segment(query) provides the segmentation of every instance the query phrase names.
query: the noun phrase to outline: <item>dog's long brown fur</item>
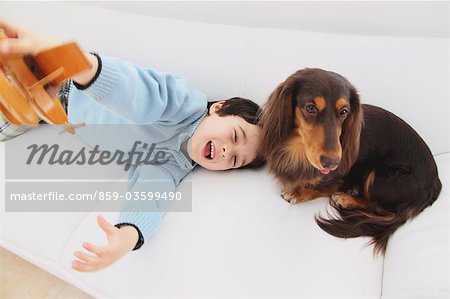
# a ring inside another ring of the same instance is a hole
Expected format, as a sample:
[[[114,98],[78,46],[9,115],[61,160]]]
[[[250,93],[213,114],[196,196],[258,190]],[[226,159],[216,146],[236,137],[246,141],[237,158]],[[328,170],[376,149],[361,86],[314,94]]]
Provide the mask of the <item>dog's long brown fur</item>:
[[[339,74],[319,69],[303,69],[292,75],[276,88],[265,105],[261,119],[263,130],[262,153],[266,157],[269,170],[278,180],[283,187],[282,197],[293,204],[324,196],[331,196],[331,204],[338,212],[339,216],[335,218],[329,215],[326,219],[318,215],[315,220],[321,228],[335,236],[345,238],[364,236],[370,236],[376,253],[385,253],[389,236],[407,220],[415,216],[435,201],[442,189],[434,159],[428,147],[415,131],[402,120],[391,113],[375,106],[361,105],[357,91],[351,83]]]

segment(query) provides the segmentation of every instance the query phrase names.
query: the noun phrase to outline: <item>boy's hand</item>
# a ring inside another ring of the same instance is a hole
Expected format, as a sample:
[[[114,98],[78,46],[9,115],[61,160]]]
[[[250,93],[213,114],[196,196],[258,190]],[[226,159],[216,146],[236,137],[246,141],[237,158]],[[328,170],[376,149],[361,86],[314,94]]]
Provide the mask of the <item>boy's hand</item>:
[[[52,37],[15,25],[13,25],[0,19],[0,30],[3,30],[7,37],[6,39],[0,39],[0,56],[8,58],[27,55],[29,54],[34,55],[44,50],[58,46],[61,44]],[[72,76],[73,81],[81,85],[85,85],[93,79],[98,69],[98,59],[93,55],[88,53],[84,53],[91,65],[91,68],[85,71]]]
[[[100,214],[97,218],[98,225],[106,234],[108,240],[108,244],[102,247],[87,243],[83,243],[82,246],[94,255],[90,255],[79,251],[75,251],[75,257],[79,259],[72,262],[72,268],[81,272],[89,272],[98,270],[110,265],[119,259],[134,248],[138,240],[138,232],[133,226],[124,226],[119,229],[112,225],[103,218]]]
[[[34,32],[25,28],[15,25],[13,25],[5,21],[0,20],[0,27],[4,32],[8,38],[0,40],[0,55],[5,56],[14,56],[31,54],[33,55],[38,53],[43,50],[51,48],[57,46],[59,43],[53,38],[40,33]]]

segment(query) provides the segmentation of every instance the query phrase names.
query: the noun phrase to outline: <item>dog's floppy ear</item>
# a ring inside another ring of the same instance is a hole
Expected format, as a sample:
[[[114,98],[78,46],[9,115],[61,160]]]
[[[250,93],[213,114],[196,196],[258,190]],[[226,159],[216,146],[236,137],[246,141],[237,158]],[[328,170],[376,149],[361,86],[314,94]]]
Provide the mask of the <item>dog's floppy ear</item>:
[[[289,77],[285,82],[281,83],[272,93],[264,106],[261,121],[262,133],[261,154],[266,157],[271,154],[276,146],[281,144],[289,135],[293,123],[292,98],[292,90]]]
[[[347,173],[356,161],[357,157],[358,159],[360,144],[360,136],[363,125],[363,113],[358,94],[356,89],[350,84],[350,113],[348,117],[345,121],[342,130],[341,137],[342,153],[342,157],[338,172],[343,175]]]

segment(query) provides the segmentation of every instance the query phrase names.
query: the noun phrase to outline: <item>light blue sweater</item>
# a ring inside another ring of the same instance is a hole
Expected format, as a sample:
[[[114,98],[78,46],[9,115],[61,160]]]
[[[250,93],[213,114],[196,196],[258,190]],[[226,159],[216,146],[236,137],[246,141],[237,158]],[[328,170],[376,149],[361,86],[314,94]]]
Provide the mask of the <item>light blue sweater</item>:
[[[133,140],[141,140],[149,144],[156,143],[158,148],[162,149],[169,155],[164,157],[168,162],[161,165],[132,165],[129,171],[129,191],[153,191],[152,186],[164,186],[164,190],[173,192],[179,183],[193,168],[191,161],[181,150],[181,146],[193,133],[206,114],[207,100],[205,95],[193,87],[184,79],[174,75],[165,73],[159,73],[151,69],[138,67],[131,63],[114,58],[102,56],[101,61],[102,65],[100,74],[92,84],[83,91],[71,86],[70,90],[68,110],[70,122],[75,124],[85,122],[88,126],[78,130],[78,134],[90,144],[99,144],[111,150],[120,149],[126,152],[133,146]],[[152,212],[133,211],[127,212],[121,212],[117,223],[131,223],[137,226],[145,239],[150,238],[159,225],[168,207],[167,202],[161,201],[150,201]],[[97,132],[95,124],[102,124],[101,130]]]

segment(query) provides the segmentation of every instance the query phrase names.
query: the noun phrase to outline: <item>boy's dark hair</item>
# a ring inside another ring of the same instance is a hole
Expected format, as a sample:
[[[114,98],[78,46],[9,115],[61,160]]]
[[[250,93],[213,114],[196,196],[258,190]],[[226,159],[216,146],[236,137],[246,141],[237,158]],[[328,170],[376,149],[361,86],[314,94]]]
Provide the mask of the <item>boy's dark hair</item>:
[[[225,101],[223,105],[216,113],[220,116],[226,116],[231,115],[238,116],[242,118],[247,122],[251,124],[260,126],[258,122],[262,111],[260,106],[254,102],[250,100],[239,97],[234,97]],[[265,164],[265,159],[258,153],[256,158],[248,164],[240,168],[242,169],[247,168],[259,168]],[[219,101],[213,101],[208,102],[207,106],[208,112],[212,105]]]

